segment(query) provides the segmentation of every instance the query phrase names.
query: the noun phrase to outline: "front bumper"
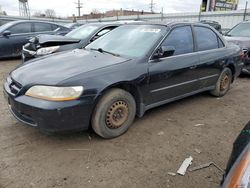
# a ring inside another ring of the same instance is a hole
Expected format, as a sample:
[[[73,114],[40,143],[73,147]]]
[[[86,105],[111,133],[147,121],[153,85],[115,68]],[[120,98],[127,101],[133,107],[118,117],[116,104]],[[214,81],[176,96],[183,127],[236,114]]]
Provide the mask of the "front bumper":
[[[24,48],[26,47],[23,47],[22,52],[22,61],[23,63],[29,60],[36,58],[36,54],[35,56],[36,52],[35,51],[31,51]]]
[[[94,96],[89,96],[83,97],[78,100],[63,102],[59,102],[49,101],[37,99],[23,95],[16,97],[12,95],[7,83],[5,83],[4,88],[4,95],[8,102],[9,108],[14,117],[21,122],[25,124],[39,129],[46,132],[59,132],[72,131],[87,130],[89,127],[90,120],[94,103]]]

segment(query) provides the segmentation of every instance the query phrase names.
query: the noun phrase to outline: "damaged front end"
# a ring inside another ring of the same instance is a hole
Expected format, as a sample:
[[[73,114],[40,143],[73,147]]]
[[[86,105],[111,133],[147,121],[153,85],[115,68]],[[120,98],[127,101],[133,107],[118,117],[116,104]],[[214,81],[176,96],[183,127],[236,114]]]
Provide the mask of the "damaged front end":
[[[55,35],[39,35],[35,37],[31,39],[30,39],[29,43],[28,43],[23,46],[22,53],[22,61],[25,62],[31,59],[42,56],[51,54],[59,51],[61,47],[61,46],[79,43],[81,41],[77,39],[73,39],[65,36]]]

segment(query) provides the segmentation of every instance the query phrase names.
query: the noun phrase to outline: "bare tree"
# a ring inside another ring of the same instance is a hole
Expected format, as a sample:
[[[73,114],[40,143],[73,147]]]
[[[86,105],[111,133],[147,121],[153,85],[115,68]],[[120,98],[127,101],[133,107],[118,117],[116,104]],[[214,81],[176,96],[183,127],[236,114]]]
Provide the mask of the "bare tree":
[[[56,14],[54,10],[52,9],[46,9],[45,12],[45,16],[51,18],[55,18],[56,16]]]
[[[40,11],[36,11],[35,13],[34,11],[33,17],[45,17],[45,14]]]
[[[100,14],[100,11],[97,9],[93,9],[91,13],[94,14]]]
[[[6,11],[2,11],[1,5],[0,7],[0,15],[7,15]]]

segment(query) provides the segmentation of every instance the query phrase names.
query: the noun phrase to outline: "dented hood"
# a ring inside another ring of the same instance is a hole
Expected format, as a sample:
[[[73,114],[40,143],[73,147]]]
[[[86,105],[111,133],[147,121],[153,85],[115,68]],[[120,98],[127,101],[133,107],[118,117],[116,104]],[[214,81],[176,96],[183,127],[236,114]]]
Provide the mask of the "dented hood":
[[[56,35],[39,35],[35,37],[30,40],[31,43],[33,43],[41,45],[47,45],[49,44],[54,45],[67,44],[78,43],[81,41],[78,39],[74,39],[66,36]]]

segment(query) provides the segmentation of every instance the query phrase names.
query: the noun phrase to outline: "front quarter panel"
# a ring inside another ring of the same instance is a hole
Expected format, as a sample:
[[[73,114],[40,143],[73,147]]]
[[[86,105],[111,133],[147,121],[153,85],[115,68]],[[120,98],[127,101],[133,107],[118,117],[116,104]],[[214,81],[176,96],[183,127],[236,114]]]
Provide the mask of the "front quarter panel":
[[[107,90],[112,87],[116,87],[121,84],[127,84],[135,86],[141,94],[141,98],[144,99],[148,92],[147,88],[148,66],[146,60],[128,60],[127,62],[118,64],[104,68],[96,70],[86,73],[78,75],[59,83],[59,85],[80,85],[84,86],[84,96],[90,95],[94,94],[96,99],[100,96]]]

